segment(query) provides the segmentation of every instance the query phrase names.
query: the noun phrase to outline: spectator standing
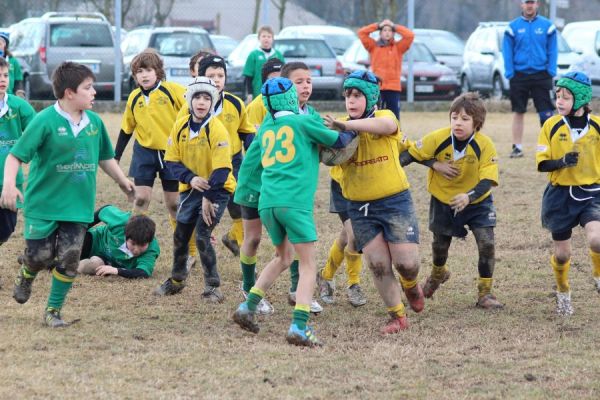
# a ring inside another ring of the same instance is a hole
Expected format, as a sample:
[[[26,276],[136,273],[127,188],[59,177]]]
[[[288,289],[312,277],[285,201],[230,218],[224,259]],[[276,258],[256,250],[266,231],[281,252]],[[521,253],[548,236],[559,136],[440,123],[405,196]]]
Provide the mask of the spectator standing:
[[[394,24],[391,20],[386,19],[378,23],[374,23],[361,28],[357,33],[365,49],[369,52],[372,71],[382,80],[380,96],[380,108],[391,110],[399,120],[400,107],[401,77],[402,62],[403,56],[409,49],[414,39],[414,33],[406,27],[398,24]],[[378,40],[371,38],[370,34],[378,30],[380,31]],[[395,40],[394,35],[396,33],[401,34],[401,40]]]
[[[510,80],[510,97],[513,114],[512,134],[513,140],[511,158],[518,158],[523,156],[522,143],[524,120],[528,99],[532,98],[542,126],[546,120],[552,116],[554,108],[552,97],[553,81],[557,68],[557,37],[555,25],[548,19],[538,15],[538,0],[521,0],[522,15],[510,22],[505,32],[503,42],[503,54],[505,66],[505,77]]]

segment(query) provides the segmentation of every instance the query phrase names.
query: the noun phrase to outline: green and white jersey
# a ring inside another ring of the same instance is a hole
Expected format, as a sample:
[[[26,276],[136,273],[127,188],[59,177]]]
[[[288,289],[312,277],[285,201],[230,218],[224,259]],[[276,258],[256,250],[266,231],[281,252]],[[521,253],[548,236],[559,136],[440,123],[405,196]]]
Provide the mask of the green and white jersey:
[[[35,115],[35,110],[24,100],[17,96],[6,94],[4,97],[4,104],[0,111],[0,192],[3,186],[4,168],[6,159],[12,148],[17,142],[26,128],[33,119]],[[23,174],[20,167],[16,179],[17,187],[23,183]]]
[[[254,50],[248,55],[243,71],[243,75],[252,79],[253,98],[261,94],[262,80],[262,67],[267,60],[273,58],[277,58],[283,62],[285,62],[283,55],[276,49],[272,48],[270,52],[268,53],[259,48]]]
[[[10,94],[14,94],[14,86],[17,81],[23,81],[23,76],[19,61],[13,56],[8,56],[7,60],[9,64],[9,86],[7,92]]]
[[[96,190],[96,175],[99,161],[114,158],[114,153],[111,142],[103,122],[97,114],[86,110],[80,123],[76,125],[71,122],[56,103],[40,112],[30,123],[21,137],[9,152],[24,163],[30,163],[30,169],[25,196],[24,213],[26,217],[52,221],[62,221],[88,223],[93,221]]]
[[[318,119],[310,115],[300,115],[284,112],[279,112],[275,119],[265,118],[256,138],[261,146],[261,162],[263,167],[261,193],[259,203],[259,209],[275,207],[288,207],[312,211],[318,179],[319,159],[318,143],[330,148],[338,138],[338,133],[325,127]]]
[[[91,255],[98,256],[114,267],[118,268],[133,269],[137,268],[145,271],[151,277],[155,266],[156,260],[160,254],[160,248],[157,239],[153,238],[145,252],[136,257],[133,256],[126,246],[125,227],[131,215],[131,212],[125,212],[114,206],[107,206],[100,210],[99,215],[99,219],[105,224],[90,228],[88,232],[92,235],[92,242]]]

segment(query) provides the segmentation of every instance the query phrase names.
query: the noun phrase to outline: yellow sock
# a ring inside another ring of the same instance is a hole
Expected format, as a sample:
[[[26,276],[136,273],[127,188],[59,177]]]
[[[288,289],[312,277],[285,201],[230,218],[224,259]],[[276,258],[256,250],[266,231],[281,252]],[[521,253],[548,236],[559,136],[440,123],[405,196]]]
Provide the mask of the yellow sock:
[[[568,279],[568,274],[570,267],[570,259],[563,264],[559,264],[553,254],[551,258],[551,263],[554,273],[557,285],[557,290],[560,292],[570,292],[570,287]]]
[[[592,274],[594,278],[600,278],[600,253],[592,252],[594,251],[590,250],[590,254],[593,268],[592,269]]]
[[[493,278],[481,278],[480,276],[478,283],[478,296],[481,297],[491,293],[492,284],[493,282]]]
[[[243,229],[242,220],[243,219],[239,218],[237,219],[233,219],[232,225],[229,232],[228,233],[230,239],[235,239],[239,246],[243,245],[242,244],[243,240]]]
[[[399,280],[401,285],[403,289],[410,289],[416,286],[417,284],[417,279],[412,280],[408,280],[400,276]]]
[[[197,256],[197,250],[195,238],[196,237],[195,233],[195,229],[189,241],[189,255],[193,257]],[[176,227],[176,219],[169,215],[169,222],[172,228],[173,232],[175,231]]]
[[[432,265],[431,275],[432,279],[436,280],[437,281],[441,281],[448,270],[446,263],[442,266],[440,266]]]
[[[360,283],[360,275],[362,268],[362,259],[361,254],[355,252],[351,252],[346,249],[344,252],[344,258],[346,262],[346,271],[348,279],[348,287]]]
[[[325,266],[321,274],[322,278],[326,280],[332,280],[337,270],[343,261],[344,259],[344,251],[343,247],[341,247],[336,239],[332,245],[330,249],[328,258]]]
[[[400,318],[405,316],[405,308],[403,303],[401,303],[397,305],[392,307],[387,307],[387,312],[388,310],[389,315],[395,318],[398,317]]]

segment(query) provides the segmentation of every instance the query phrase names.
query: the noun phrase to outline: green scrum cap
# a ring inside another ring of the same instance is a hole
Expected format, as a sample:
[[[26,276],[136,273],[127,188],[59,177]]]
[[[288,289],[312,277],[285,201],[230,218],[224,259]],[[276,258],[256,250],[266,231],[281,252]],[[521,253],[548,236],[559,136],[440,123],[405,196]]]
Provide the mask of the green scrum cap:
[[[354,71],[346,77],[343,86],[344,90],[351,88],[354,88],[363,93],[366,98],[366,107],[365,114],[368,114],[378,102],[380,94],[379,80],[371,71]]]
[[[263,85],[261,89],[261,93],[263,97],[263,102],[267,110],[272,114],[281,111],[289,111],[298,114],[299,112],[299,105],[297,92],[295,86],[292,81],[286,78],[278,77],[276,78],[268,79]]]
[[[574,112],[591,101],[592,97],[592,89],[591,82],[588,76],[581,72],[568,72],[559,79],[556,83],[556,88],[560,87],[568,89],[572,93],[574,98],[573,111]]]

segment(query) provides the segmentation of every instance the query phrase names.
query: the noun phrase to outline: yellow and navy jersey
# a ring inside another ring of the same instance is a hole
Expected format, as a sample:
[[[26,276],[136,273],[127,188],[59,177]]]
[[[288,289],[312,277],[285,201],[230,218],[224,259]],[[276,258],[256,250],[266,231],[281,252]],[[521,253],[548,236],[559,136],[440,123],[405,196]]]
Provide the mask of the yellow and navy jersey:
[[[185,103],[185,87],[176,83],[163,81],[146,97],[138,86],[129,96],[122,120],[121,129],[125,134],[134,134],[140,145],[146,148],[157,150],[165,150],[168,138],[180,110]]]
[[[247,108],[248,121],[256,127],[261,125],[267,113],[267,111],[264,105],[262,98],[262,94],[260,94],[251,101]]]
[[[562,158],[566,153],[574,151],[579,153],[578,162],[576,166],[561,169],[549,172],[549,179],[552,185],[570,186],[575,185],[588,185],[600,183],[600,118],[590,114],[587,127],[580,133],[572,133],[570,128],[564,117],[557,115],[548,119],[544,124],[538,138],[536,157],[536,166],[546,160],[554,160]]]
[[[376,110],[373,118],[393,118],[398,127],[397,131],[390,135],[375,135],[368,132],[359,132],[359,144],[356,152],[347,162],[332,168],[330,173],[333,179],[340,183],[343,195],[346,199],[357,201],[367,201],[381,199],[401,192],[409,188],[409,184],[405,172],[398,161],[400,152],[408,149],[409,143],[400,130],[399,122],[390,110]]]
[[[232,156],[238,153],[242,150],[243,145],[239,134],[256,134],[255,126],[249,122],[246,108],[243,102],[239,97],[227,92],[223,92],[222,100],[217,107],[217,113],[216,118],[220,120],[227,130],[230,136],[231,152]],[[180,111],[177,120],[186,115],[189,115],[189,109],[187,106]]]
[[[443,162],[450,162],[460,170],[459,176],[449,179],[429,168],[428,177],[428,190],[436,199],[448,205],[456,195],[462,193],[467,193],[477,185],[483,179],[491,180],[494,186],[498,186],[498,163],[496,149],[490,138],[480,132],[475,132],[462,152],[455,152],[453,145],[450,126],[429,133],[419,140],[409,149],[409,153],[417,160],[421,161],[434,159]],[[472,203],[479,203],[490,195],[492,191],[488,191]]]
[[[182,164],[196,175],[208,180],[213,171],[220,168],[229,168],[230,172],[223,188],[232,194],[235,190],[236,182],[232,172],[232,168],[229,135],[221,122],[216,118],[211,118],[207,124],[196,134],[189,130],[189,117],[184,116],[175,123],[168,141],[164,161],[177,162]],[[190,189],[190,185],[180,183],[179,191],[186,191]]]

